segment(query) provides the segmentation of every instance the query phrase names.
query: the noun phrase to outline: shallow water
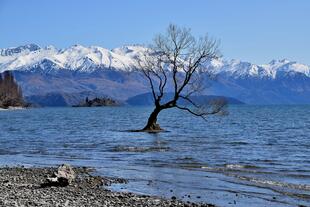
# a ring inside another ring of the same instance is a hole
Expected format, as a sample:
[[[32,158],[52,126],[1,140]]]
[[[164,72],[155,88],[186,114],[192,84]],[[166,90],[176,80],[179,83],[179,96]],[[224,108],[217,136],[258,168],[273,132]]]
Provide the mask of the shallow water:
[[[310,205],[310,106],[233,106],[229,108],[230,114],[224,117],[210,117],[207,122],[179,111],[173,110],[162,113],[159,118],[160,125],[169,131],[157,134],[127,132],[128,129],[138,129],[144,125],[151,108],[133,107],[79,108],[47,108],[10,111],[0,111],[0,165],[16,165],[37,166],[54,165],[65,162],[75,165],[91,166],[96,168],[98,173],[103,175],[124,177],[129,179],[129,183],[125,185],[113,185],[112,190],[129,191],[139,193],[157,195],[168,197],[175,196],[180,199],[201,202],[207,202],[223,206],[285,206]]]

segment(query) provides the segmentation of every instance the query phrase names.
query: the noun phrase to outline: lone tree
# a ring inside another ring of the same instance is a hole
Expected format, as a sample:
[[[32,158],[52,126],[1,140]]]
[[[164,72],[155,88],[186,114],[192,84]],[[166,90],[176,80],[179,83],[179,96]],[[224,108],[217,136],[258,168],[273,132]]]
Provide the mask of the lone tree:
[[[209,38],[208,35],[196,39],[191,33],[190,29],[185,28],[181,28],[175,25],[169,25],[165,34],[160,34],[155,37],[153,43],[146,52],[142,59],[139,60],[139,65],[150,86],[154,102],[155,108],[149,117],[146,126],[140,131],[158,131],[162,130],[157,121],[158,114],[163,110],[176,107],[176,108],[187,111],[193,115],[206,119],[206,116],[223,112],[226,104],[225,100],[216,100],[210,101],[206,104],[200,104],[195,103],[192,97],[196,94],[204,90],[203,77],[211,75],[205,65],[208,60],[219,57],[218,41]],[[163,100],[163,98],[168,91],[173,93],[172,98]],[[180,105],[181,98],[183,103],[186,102],[187,104]]]

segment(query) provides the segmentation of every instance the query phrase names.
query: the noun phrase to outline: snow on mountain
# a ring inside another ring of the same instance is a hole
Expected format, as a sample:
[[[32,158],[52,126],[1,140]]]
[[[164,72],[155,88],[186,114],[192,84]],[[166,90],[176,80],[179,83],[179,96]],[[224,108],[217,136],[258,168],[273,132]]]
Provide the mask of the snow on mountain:
[[[0,49],[0,55],[3,56],[10,56],[16,54],[24,53],[38,50],[41,48],[37,45],[33,44],[27,44],[27,45],[16,47],[9,48],[5,49]]]
[[[218,59],[215,63],[213,59],[210,64],[206,65],[212,68],[214,74],[220,74],[228,76],[236,77],[241,78],[239,77],[255,76],[259,76],[263,77],[264,76],[269,76],[268,71],[266,71],[260,66],[247,62],[243,62],[239,60],[223,61],[225,60],[219,61]]]
[[[213,60],[207,63],[207,67],[209,67],[211,71],[216,74],[220,74],[236,78],[256,77],[257,78],[268,78],[275,79],[278,75],[283,74],[303,74],[308,77],[310,77],[310,67],[307,65],[298,63],[294,61],[290,61],[285,59],[286,60],[274,60],[269,63],[270,64],[258,65],[247,62],[243,62],[239,60],[223,61],[225,60]]]
[[[137,45],[129,46],[125,46],[111,50],[96,46],[87,47],[80,45],[75,45],[65,49],[60,50],[52,46],[49,46],[42,48],[34,44],[27,45],[21,46],[14,48],[0,49],[0,72],[7,70],[31,71],[35,68],[39,68],[46,71],[57,70],[71,70],[83,72],[92,72],[99,69],[111,69],[125,71],[130,71],[130,70],[138,67],[137,60],[141,58],[145,53],[147,48]],[[306,65],[284,59],[285,60],[274,60],[267,64],[263,65],[258,65],[238,60],[232,60],[228,61],[221,59],[214,59],[206,63],[206,67],[211,70],[215,74],[219,74],[235,78],[245,78],[250,77],[275,79],[277,76],[302,74],[310,78],[310,67]]]
[[[32,44],[15,48],[5,49],[1,49],[0,62],[0,72],[7,70],[31,70],[35,66],[44,66],[40,69],[45,69],[49,70],[51,68],[45,68],[43,63],[50,62],[50,65],[54,65],[58,69],[76,70],[86,72],[91,72],[99,68],[112,68],[116,70],[128,70],[137,67],[136,58],[143,53],[144,48],[140,46],[130,46],[114,49],[113,51],[100,47],[94,46],[86,47],[79,45],[75,45],[66,49],[59,50],[52,46],[41,48]]]
[[[297,73],[307,75],[305,76],[310,77],[310,67],[306,65],[298,63],[294,61],[290,61],[286,59],[282,59],[284,60],[273,60],[267,65],[262,66],[267,70],[271,71],[272,73],[273,78],[277,77],[275,76],[282,73],[283,74]]]

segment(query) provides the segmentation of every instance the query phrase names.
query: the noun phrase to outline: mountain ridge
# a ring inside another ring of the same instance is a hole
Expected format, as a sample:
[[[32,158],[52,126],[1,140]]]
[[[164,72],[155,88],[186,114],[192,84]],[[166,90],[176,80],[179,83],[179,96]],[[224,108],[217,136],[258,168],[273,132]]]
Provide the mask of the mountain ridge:
[[[92,72],[96,69],[101,68],[110,68],[122,70],[129,70],[139,67],[136,61],[143,55],[147,48],[140,45],[128,45],[112,49],[112,50],[97,46],[91,46],[87,47],[80,45],[74,45],[65,49],[58,49],[53,46],[48,46],[43,48],[35,44],[30,44],[22,46],[4,49],[0,49],[0,72],[4,72],[6,70],[26,70],[40,64],[48,62],[56,68],[54,69],[73,70],[84,72]],[[238,60],[234,60],[215,59],[210,61],[205,65],[213,70],[210,70],[216,74],[223,73],[241,77],[246,75],[255,76],[275,78],[278,72],[281,73],[287,73],[294,72],[303,74],[310,78],[310,66],[286,59],[280,60],[272,60],[266,64],[259,65],[244,61]]]
[[[13,71],[15,78],[22,88],[25,96],[42,96],[55,93],[76,94],[83,92],[87,92],[97,94],[103,94],[119,100],[126,100],[130,97],[140,94],[148,92],[149,90],[147,83],[141,73],[136,71],[139,69],[138,60],[144,56],[147,48],[140,45],[130,45],[112,49],[112,50],[96,46],[85,47],[81,45],[74,45],[65,49],[58,49],[52,46],[48,46],[43,48],[33,44],[30,44],[14,48],[0,49],[0,73],[7,70]],[[266,64],[260,65],[238,60],[213,59],[205,63],[206,68],[216,77],[216,80],[207,80],[205,84],[209,86],[204,95],[210,95],[232,97],[248,104],[310,104],[310,66],[286,59],[280,60],[273,60]]]

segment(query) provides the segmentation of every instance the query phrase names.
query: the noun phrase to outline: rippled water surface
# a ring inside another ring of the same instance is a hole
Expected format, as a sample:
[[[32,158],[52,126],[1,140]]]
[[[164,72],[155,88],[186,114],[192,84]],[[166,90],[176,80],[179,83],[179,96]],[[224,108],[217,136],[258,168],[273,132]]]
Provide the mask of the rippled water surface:
[[[10,111],[0,111],[0,165],[18,165],[35,166],[53,165],[65,162],[75,165],[91,166],[96,168],[98,173],[103,175],[124,177],[129,179],[129,183],[125,185],[114,185],[111,189],[170,197],[175,196],[181,199],[199,202],[207,202],[223,206],[294,206],[301,205],[310,206],[310,106],[233,106],[229,108],[230,114],[224,117],[210,117],[207,122],[176,110],[172,110],[162,113],[159,118],[160,125],[169,131],[157,134],[127,132],[126,130],[142,128],[152,108],[120,107],[92,108],[46,108]]]

